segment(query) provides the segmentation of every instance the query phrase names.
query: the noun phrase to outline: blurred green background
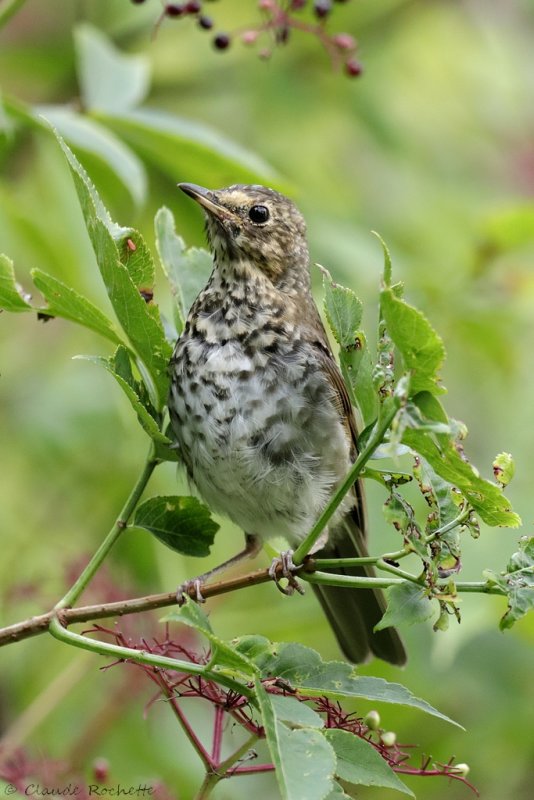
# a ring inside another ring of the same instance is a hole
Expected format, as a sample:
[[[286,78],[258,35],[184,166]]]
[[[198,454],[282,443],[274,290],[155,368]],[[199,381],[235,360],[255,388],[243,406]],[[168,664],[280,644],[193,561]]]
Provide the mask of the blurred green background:
[[[406,283],[407,297],[424,310],[444,338],[449,356],[444,371],[447,409],[470,428],[466,452],[488,477],[494,454],[505,449],[515,455],[518,473],[508,492],[529,534],[532,522],[534,239],[534,2],[360,0],[338,6],[331,25],[358,37],[365,73],[355,81],[333,72],[316,39],[297,34],[266,63],[238,44],[219,54],[191,20],[165,22],[153,38],[153,25],[162,7],[154,0],[137,7],[124,0],[28,1],[0,32],[0,250],[14,259],[19,279],[29,289],[29,269],[39,266],[103,305],[106,301],[64,159],[52,137],[15,104],[64,107],[45,112],[69,138],[119,223],[138,227],[151,242],[154,210],[166,203],[175,213],[179,232],[192,244],[203,244],[201,216],[174,189],[180,179],[215,187],[238,180],[266,181],[291,193],[307,217],[312,256],[365,300],[369,327],[374,323],[382,253],[370,230],[378,230],[391,247],[396,275]],[[117,386],[88,363],[70,360],[76,353],[107,353],[105,343],[68,322],[0,314],[0,536],[1,624],[8,624],[50,607],[108,530],[142,463],[147,442]],[[440,761],[454,755],[471,766],[470,777],[486,800],[531,800],[534,775],[534,619],[528,617],[504,635],[496,627],[505,605],[499,598],[467,596],[462,601],[463,623],[440,635],[423,626],[404,632],[411,658],[404,672],[376,662],[360,670],[398,681],[466,726],[467,734],[413,711],[381,708],[383,724]],[[159,702],[143,717],[151,685],[126,679],[127,670],[100,672],[97,658],[73,650],[43,636],[3,649],[0,665],[0,731],[35,757],[65,760],[89,780],[97,757],[109,759],[111,780],[129,785],[160,778],[182,800],[191,797],[201,778],[201,766],[165,706]],[[298,639],[337,659],[337,648],[311,593],[288,601],[267,585],[211,602],[212,623],[223,637],[256,632],[281,640]],[[206,568],[206,562],[183,559],[138,533],[115,548],[108,573],[86,596],[96,599],[166,590]],[[172,130],[163,140],[117,118],[128,100],[116,88],[103,60],[80,66],[80,48],[99,42],[88,23],[108,35],[121,51],[139,54],[151,65],[151,84],[144,107],[173,114]],[[516,546],[518,531],[484,528],[479,542],[466,542],[464,578],[479,579],[484,568],[501,569]],[[68,129],[80,104],[79,76],[87,107],[87,76],[95,69],[104,94],[92,104],[105,132]],[[276,797],[271,775],[220,783],[216,798]],[[257,20],[256,3],[222,0],[209,7],[222,30]],[[406,780],[420,799],[453,800],[470,796],[463,785],[427,778]],[[241,547],[241,533],[225,523],[209,560],[215,564]],[[373,542],[388,541],[381,515],[382,493],[369,487]],[[176,492],[174,466],[159,467],[150,491]],[[359,796],[389,798],[393,792],[362,790]],[[155,297],[169,308],[163,279]],[[209,126],[214,135],[187,126],[186,121]],[[154,630],[139,620],[127,630]],[[208,723],[197,708],[199,727],[208,732]]]

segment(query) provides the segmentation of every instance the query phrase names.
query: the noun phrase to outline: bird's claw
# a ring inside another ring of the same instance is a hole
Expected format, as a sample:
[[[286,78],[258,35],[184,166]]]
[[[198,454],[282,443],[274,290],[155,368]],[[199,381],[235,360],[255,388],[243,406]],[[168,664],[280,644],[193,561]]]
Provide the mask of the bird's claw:
[[[191,598],[191,592],[194,591],[194,598],[198,604],[205,603],[205,599],[202,594],[200,588],[202,584],[202,580],[199,578],[186,581],[178,587],[176,594],[176,598],[179,605],[183,605],[185,601],[188,597]]]
[[[274,558],[269,569],[269,575],[274,582],[279,591],[285,595],[290,596],[296,591],[300,594],[304,595],[304,589],[294,574],[301,569],[302,565],[295,565],[293,561],[293,551],[289,550],[281,553],[278,557]],[[280,581],[281,576],[287,580],[287,586],[281,586]]]

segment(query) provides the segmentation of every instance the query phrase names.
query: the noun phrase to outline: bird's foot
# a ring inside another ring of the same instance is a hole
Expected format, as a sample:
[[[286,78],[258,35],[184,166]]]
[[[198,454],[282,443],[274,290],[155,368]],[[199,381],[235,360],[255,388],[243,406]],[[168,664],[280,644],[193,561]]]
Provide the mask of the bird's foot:
[[[279,557],[274,558],[269,569],[269,574],[279,591],[285,595],[290,596],[296,591],[300,594],[304,594],[304,589],[294,574],[301,569],[302,565],[295,565],[293,561],[293,550],[281,552]],[[282,586],[279,579],[284,578],[287,580],[287,586]]]
[[[185,582],[178,587],[176,594],[176,598],[179,605],[183,605],[188,597],[195,600],[200,604],[206,601],[201,592],[201,587],[203,583],[202,576],[201,577],[185,581]],[[194,592],[194,596],[192,596],[192,592]]]

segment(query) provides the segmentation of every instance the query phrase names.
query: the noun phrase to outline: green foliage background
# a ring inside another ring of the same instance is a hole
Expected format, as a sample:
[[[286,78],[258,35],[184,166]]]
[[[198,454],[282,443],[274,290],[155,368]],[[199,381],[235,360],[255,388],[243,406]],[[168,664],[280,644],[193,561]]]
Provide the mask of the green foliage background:
[[[79,96],[73,34],[77,22],[89,22],[112,37],[120,49],[147,56],[153,69],[148,106],[209,126],[235,143],[235,155],[216,142],[209,152],[179,139],[149,149],[145,138],[117,120],[106,122],[141,154],[148,178],[146,195],[135,162],[114,161],[115,169],[83,148],[77,151],[119,223],[139,227],[151,244],[154,211],[164,203],[174,210],[180,234],[191,244],[203,244],[201,216],[174,188],[179,179],[216,186],[244,179],[267,181],[291,193],[307,217],[312,256],[364,299],[368,325],[373,325],[382,256],[370,229],[378,230],[391,247],[397,275],[407,283],[407,297],[422,308],[445,340],[448,356],[444,371],[447,409],[469,426],[468,452],[490,477],[493,456],[504,449],[515,454],[518,474],[507,492],[530,534],[532,515],[532,360],[534,285],[534,74],[532,54],[533,3],[356,1],[338,9],[332,22],[359,37],[366,75],[354,82],[332,73],[316,42],[297,37],[267,65],[239,46],[221,56],[189,22],[164,25],[154,41],[149,38],[158,3],[135,7],[122,0],[95,0],[85,3],[31,0],[0,34],[0,88],[7,108],[11,98],[38,105],[74,103]],[[147,444],[121,393],[109,377],[71,355],[104,351],[101,340],[67,322],[4,314],[0,315],[0,507],[2,624],[45,610],[62,594],[67,578],[102,539],[139,469]],[[463,624],[437,636],[422,626],[405,631],[411,660],[402,674],[380,663],[360,670],[399,681],[468,728],[467,734],[407,710],[381,708],[383,722],[405,742],[417,742],[437,759],[455,756],[471,765],[471,778],[487,800],[531,797],[533,755],[532,650],[534,623],[531,615],[503,635],[496,627],[505,602],[497,597],[463,596]],[[125,698],[120,669],[101,674],[94,656],[69,652],[60,643],[39,637],[1,651],[0,722],[5,730],[24,709],[30,709],[17,734],[35,752],[74,760],[87,776],[96,756],[109,758],[113,779],[129,784],[159,776],[187,799],[202,773],[163,703],[141,716],[151,688],[142,685]],[[14,136],[7,125],[0,139],[0,249],[14,259],[18,276],[28,289],[30,269],[40,267],[103,305],[106,301],[64,159],[52,137],[39,129]],[[299,640],[337,658],[336,646],[312,595],[287,600],[267,586],[210,602],[222,637],[257,632],[277,640]],[[178,557],[139,532],[120,543],[112,559],[113,581],[121,595],[170,589],[209,563]],[[479,579],[482,568],[501,569],[516,545],[517,531],[485,528],[480,542],[465,544],[466,578]],[[272,778],[266,775],[219,786],[217,798],[273,797]],[[468,791],[461,785],[406,779],[419,798],[463,798]],[[256,15],[255,5],[228,0],[212,9],[230,27]],[[215,564],[240,547],[241,534],[225,522],[208,562]],[[373,540],[385,540],[381,489],[368,487]],[[176,493],[175,467],[168,463],[157,471],[153,489],[165,494]],[[240,146],[259,155],[272,169],[248,158]],[[111,100],[117,108],[124,100],[119,91]],[[111,591],[105,583],[94,594]],[[377,795],[362,788],[361,797]]]

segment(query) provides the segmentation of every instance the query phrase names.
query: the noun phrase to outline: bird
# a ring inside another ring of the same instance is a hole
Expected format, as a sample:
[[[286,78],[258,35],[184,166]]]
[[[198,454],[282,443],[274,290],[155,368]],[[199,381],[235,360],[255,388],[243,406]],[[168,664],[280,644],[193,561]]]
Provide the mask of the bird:
[[[186,586],[195,585],[201,601],[200,583],[212,574],[260,551],[263,541],[282,535],[293,549],[304,539],[358,454],[355,414],[311,291],[310,261],[305,220],[295,204],[281,193],[265,186],[237,184],[213,191],[192,183],[179,183],[179,188],[202,208],[213,265],[211,276],[191,307],[170,362],[169,416],[176,446],[192,483],[212,511],[226,516],[245,532],[245,546],[243,551]],[[346,659],[357,664],[375,656],[399,666],[406,663],[406,651],[395,628],[373,631],[385,610],[385,600],[381,590],[314,585],[313,587]],[[316,544],[316,557],[345,558],[367,555],[367,527],[362,482],[356,482]],[[298,586],[291,570],[291,558],[282,561],[289,580],[288,593]],[[342,570],[349,575],[373,575],[372,568],[366,566]]]

